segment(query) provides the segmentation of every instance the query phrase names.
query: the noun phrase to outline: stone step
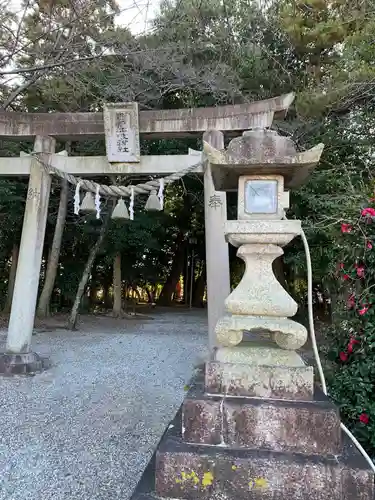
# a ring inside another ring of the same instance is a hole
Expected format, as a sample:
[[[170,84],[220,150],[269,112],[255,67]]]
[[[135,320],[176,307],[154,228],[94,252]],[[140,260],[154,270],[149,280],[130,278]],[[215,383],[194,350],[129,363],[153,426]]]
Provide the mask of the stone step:
[[[204,395],[203,384],[198,383],[191,388],[184,401],[182,412],[182,436],[184,441],[195,444],[218,445],[235,448],[261,449],[282,452],[294,452],[307,454],[338,455],[341,451],[341,438],[339,414],[337,409],[333,403],[321,393],[315,401],[306,401],[302,402],[279,400],[267,400],[256,398],[212,397]]]
[[[163,498],[169,498],[191,500],[207,499],[228,500],[373,500],[374,490],[374,476],[364,459],[349,441],[344,439],[343,453],[340,457],[334,456],[305,455],[301,454],[225,448],[217,446],[203,446],[187,444],[182,439],[180,431],[177,426],[172,426],[167,432],[159,445],[156,455],[155,474],[155,492],[143,496],[142,500],[159,496]]]
[[[308,366],[282,366],[256,365],[236,363],[225,363],[216,361],[206,362],[205,373],[205,386],[206,392],[215,395],[224,394],[230,396],[236,396],[308,401],[313,399],[314,389],[314,385],[313,368]]]
[[[155,453],[144,472],[137,486],[134,491],[130,500],[178,500],[166,497],[162,497],[156,494],[155,489],[155,476],[156,454]],[[361,492],[359,496],[349,497],[353,500],[375,500],[375,492],[373,492],[373,496],[371,498],[371,491],[367,488]],[[223,498],[226,500],[232,500],[226,496],[215,495],[217,496],[209,496],[209,498],[219,500]],[[286,496],[280,496],[281,500],[291,500]],[[343,499],[348,500],[348,495],[341,498]],[[305,498],[301,496],[302,497],[298,497],[299,500]],[[304,497],[308,499],[311,497]],[[254,498],[260,498],[258,496]],[[250,494],[249,497],[251,499]]]

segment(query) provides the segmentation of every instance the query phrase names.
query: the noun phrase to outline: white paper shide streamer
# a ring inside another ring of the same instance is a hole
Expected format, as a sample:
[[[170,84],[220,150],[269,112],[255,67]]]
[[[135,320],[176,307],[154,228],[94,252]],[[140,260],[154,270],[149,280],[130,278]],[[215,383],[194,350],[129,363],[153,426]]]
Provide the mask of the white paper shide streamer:
[[[80,205],[80,190],[81,182],[78,182],[76,186],[74,197],[74,213],[75,215],[79,215]]]
[[[158,196],[160,203],[160,209],[163,210],[164,206],[164,180],[162,177],[159,182],[160,182],[158,194]]]
[[[100,186],[98,183],[96,187],[95,201],[96,215],[96,219],[99,219],[100,217],[101,210],[100,205],[100,193],[99,195]]]
[[[130,220],[134,220],[134,188],[135,187],[131,186],[131,192],[129,208]]]

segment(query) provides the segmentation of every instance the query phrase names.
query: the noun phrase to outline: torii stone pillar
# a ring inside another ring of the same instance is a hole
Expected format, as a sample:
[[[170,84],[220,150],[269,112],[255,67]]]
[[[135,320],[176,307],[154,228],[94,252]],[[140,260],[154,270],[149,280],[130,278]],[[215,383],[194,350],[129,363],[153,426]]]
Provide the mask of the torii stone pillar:
[[[51,177],[35,158],[31,163],[29,180],[20,248],[19,257],[6,345],[6,353],[0,355],[0,373],[26,373],[40,369],[44,362],[34,353],[30,352],[30,348],[34,322],[39,280],[51,184]],[[55,139],[48,137],[36,136],[33,152],[42,153],[55,153]]]
[[[207,291],[208,325],[209,348],[211,355],[216,345],[215,325],[224,312],[224,303],[226,298],[230,292],[230,282],[229,261],[228,244],[225,239],[224,230],[224,226],[227,216],[226,193],[215,191],[210,166],[206,160],[204,169],[205,231],[206,253]],[[224,149],[224,136],[221,131],[213,130],[209,130],[203,134],[203,141],[208,143],[216,149],[220,150]]]

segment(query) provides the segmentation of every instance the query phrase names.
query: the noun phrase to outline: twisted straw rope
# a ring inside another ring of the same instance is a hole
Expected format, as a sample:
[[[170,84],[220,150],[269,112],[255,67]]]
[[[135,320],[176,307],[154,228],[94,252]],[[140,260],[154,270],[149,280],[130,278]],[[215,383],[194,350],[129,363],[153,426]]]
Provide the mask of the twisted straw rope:
[[[134,194],[146,194],[158,188],[160,184],[160,179],[158,179],[131,186],[103,185],[99,183],[99,194],[103,197],[115,198],[124,197],[130,197],[133,189]],[[79,183],[81,188],[96,195],[98,184],[89,180],[77,178],[73,175],[62,171],[55,167],[46,163],[40,158],[38,153],[32,153],[31,155],[41,164],[48,174],[54,174],[61,178],[66,180],[75,186]],[[165,184],[169,184],[177,181],[181,178],[190,173],[202,165],[202,161],[199,162],[180,171],[163,178]]]

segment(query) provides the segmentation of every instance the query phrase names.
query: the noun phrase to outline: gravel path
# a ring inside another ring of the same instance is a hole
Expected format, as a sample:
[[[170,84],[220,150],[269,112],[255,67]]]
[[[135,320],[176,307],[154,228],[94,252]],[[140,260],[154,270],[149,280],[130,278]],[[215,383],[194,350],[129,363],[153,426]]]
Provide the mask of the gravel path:
[[[193,366],[205,356],[207,342],[206,317],[204,312],[180,312],[156,314],[154,320],[115,320],[99,318],[74,333],[63,330],[41,333],[33,337],[33,349],[40,354],[49,356],[54,365],[46,372],[30,378],[0,378],[0,500],[125,500],[129,498],[164,430],[184,397],[184,386],[192,374]]]

